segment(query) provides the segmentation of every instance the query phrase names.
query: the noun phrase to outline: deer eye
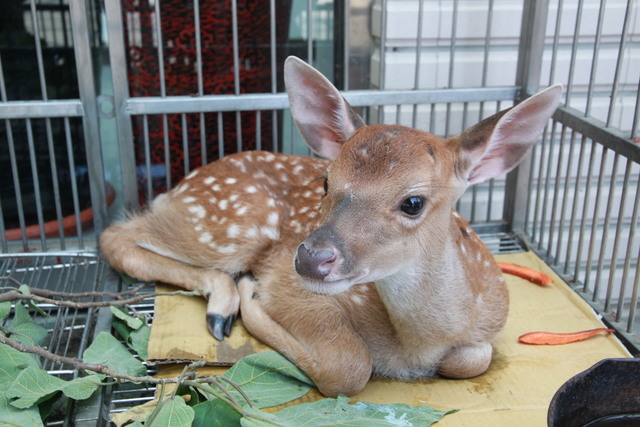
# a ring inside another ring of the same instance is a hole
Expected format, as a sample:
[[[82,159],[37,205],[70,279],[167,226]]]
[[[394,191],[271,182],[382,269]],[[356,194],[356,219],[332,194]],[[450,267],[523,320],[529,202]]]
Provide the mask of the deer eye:
[[[328,179],[326,178],[325,177],[323,185],[324,189],[324,193],[325,197],[328,192],[328,187],[329,189],[328,183]]]
[[[417,196],[413,196],[406,199],[402,202],[400,206],[400,210],[404,213],[412,217],[418,216],[422,212],[424,208],[425,203],[425,199]]]

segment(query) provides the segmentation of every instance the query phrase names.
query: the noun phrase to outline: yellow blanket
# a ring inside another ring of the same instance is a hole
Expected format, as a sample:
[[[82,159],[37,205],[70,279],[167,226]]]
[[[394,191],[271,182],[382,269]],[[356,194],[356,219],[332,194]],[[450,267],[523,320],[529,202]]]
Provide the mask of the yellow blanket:
[[[568,379],[604,358],[630,357],[628,352],[614,336],[596,336],[586,341],[560,346],[531,346],[518,343],[516,338],[525,333],[535,331],[569,332],[596,328],[603,326],[592,309],[536,256],[531,252],[496,256],[497,260],[525,266],[544,272],[554,278],[554,284],[547,287],[541,287],[513,276],[506,276],[510,294],[510,314],[505,328],[494,341],[494,359],[488,373],[470,380],[454,380],[435,378],[409,383],[386,379],[374,379],[353,399],[381,403],[405,403],[413,405],[427,404],[440,409],[460,409],[457,413],[446,416],[438,425],[447,426],[497,426],[516,425],[520,427],[545,425],[548,405],[556,390]],[[149,347],[149,359],[157,362],[166,361],[205,359],[215,365],[227,366],[248,354],[269,348],[248,335],[239,321],[235,324],[231,337],[220,344],[210,336],[205,323],[205,303],[203,298],[172,296],[156,298],[156,309]],[[182,369],[175,365],[159,366],[159,376],[176,376]],[[317,392],[311,392],[302,399],[306,401],[322,398]],[[211,372],[220,373],[224,369],[212,367]],[[172,289],[159,286],[159,291]]]

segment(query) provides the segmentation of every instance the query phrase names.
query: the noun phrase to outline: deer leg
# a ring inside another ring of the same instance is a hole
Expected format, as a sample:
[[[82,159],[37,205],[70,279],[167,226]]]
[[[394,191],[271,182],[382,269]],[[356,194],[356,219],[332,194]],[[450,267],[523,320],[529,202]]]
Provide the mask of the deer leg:
[[[492,347],[489,342],[452,348],[442,359],[438,369],[438,373],[445,377],[457,379],[462,379],[475,377],[484,373],[489,367],[492,357]]]
[[[217,269],[201,267],[177,260],[141,246],[138,242],[144,241],[144,233],[138,229],[132,230],[133,226],[124,223],[107,228],[101,235],[101,248],[104,255],[114,268],[140,280],[147,281],[159,281],[175,285],[190,291],[199,290],[208,299],[207,312],[207,326],[214,337],[221,341],[230,332],[231,326],[239,309],[239,298],[235,282],[230,275]]]
[[[372,370],[372,360],[366,345],[350,326],[346,324],[339,314],[323,313],[322,325],[310,325],[315,333],[313,337],[295,336],[267,313],[260,301],[258,282],[246,275],[239,280],[238,285],[241,303],[241,313],[244,324],[251,334],[280,352],[300,368],[312,380],[324,396],[336,396],[340,394],[353,395],[362,390],[370,378]],[[299,316],[292,320],[299,323],[318,314],[311,312],[313,304],[297,301],[291,301],[297,305]]]

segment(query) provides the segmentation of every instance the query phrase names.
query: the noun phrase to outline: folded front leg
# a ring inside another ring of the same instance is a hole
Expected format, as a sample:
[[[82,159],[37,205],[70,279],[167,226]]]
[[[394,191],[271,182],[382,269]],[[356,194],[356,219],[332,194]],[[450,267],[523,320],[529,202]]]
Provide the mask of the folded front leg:
[[[266,312],[261,302],[259,284],[252,278],[247,276],[240,279],[238,286],[243,323],[251,334],[281,353],[299,367],[312,380],[323,395],[332,397],[340,394],[353,395],[362,390],[370,378],[372,371],[372,362],[370,354],[365,344],[335,308],[322,303],[316,304],[307,298],[291,299],[288,309],[275,319]],[[295,324],[286,324],[289,320]],[[291,316],[292,312],[298,315]]]

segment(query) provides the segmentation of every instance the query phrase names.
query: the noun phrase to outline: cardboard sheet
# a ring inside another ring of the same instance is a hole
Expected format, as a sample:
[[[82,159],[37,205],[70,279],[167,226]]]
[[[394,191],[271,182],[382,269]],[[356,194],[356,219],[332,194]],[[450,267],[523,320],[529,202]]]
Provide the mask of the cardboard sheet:
[[[536,331],[569,332],[603,327],[592,309],[557,276],[533,252],[497,256],[497,260],[530,267],[546,273],[554,279],[554,284],[544,288],[513,276],[506,276],[510,294],[510,314],[505,328],[494,341],[494,359],[488,373],[470,380],[455,380],[431,378],[412,383],[386,379],[372,379],[363,392],[352,398],[356,400],[383,403],[427,404],[440,409],[460,409],[457,413],[445,417],[438,425],[447,426],[545,426],[548,405],[556,390],[568,379],[605,358],[630,357],[621,343],[612,335],[594,337],[586,341],[560,346],[531,346],[517,343],[517,338],[524,333]],[[254,351],[259,351],[269,348],[249,336],[238,321],[234,327],[230,338],[221,344],[210,336],[205,324],[205,302],[199,297],[156,297],[156,309],[149,347],[150,358],[156,361],[205,359],[216,365],[227,365]],[[182,368],[175,366],[166,366],[158,369],[161,376],[177,375]],[[317,392],[312,392],[301,399],[307,401],[322,398]],[[222,373],[222,368],[208,368],[210,372]]]

